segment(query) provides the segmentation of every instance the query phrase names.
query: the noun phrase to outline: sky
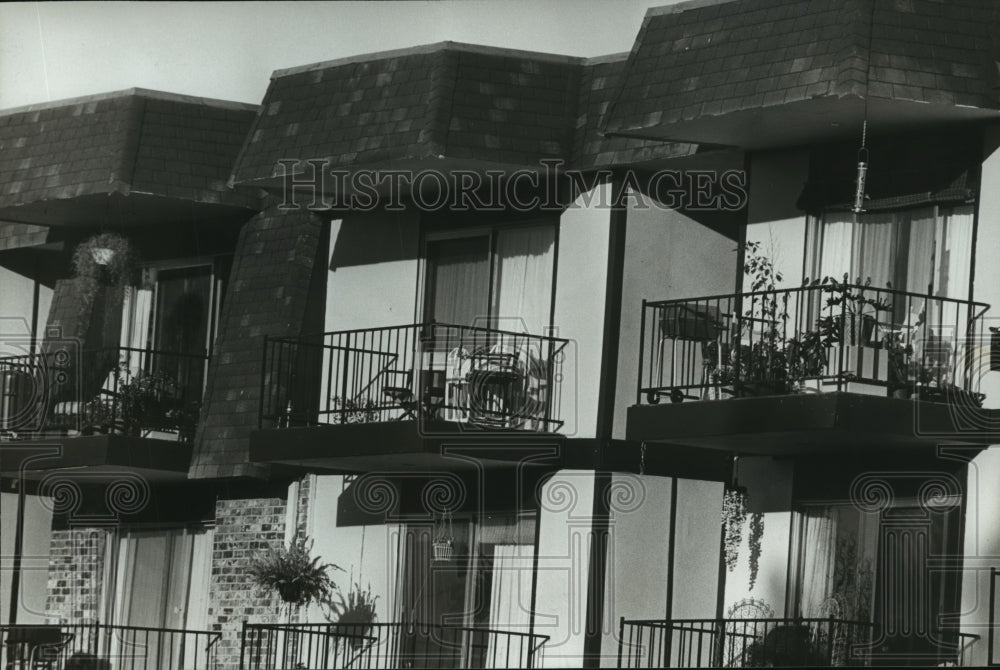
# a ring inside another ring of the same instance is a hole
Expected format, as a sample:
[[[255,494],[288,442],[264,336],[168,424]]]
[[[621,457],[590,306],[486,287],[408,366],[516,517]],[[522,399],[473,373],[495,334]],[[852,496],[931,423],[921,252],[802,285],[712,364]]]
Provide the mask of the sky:
[[[259,104],[273,70],[337,58],[446,40],[582,56],[597,56],[630,50],[648,6],[671,4],[677,0],[443,0],[439,2],[77,2],[0,3],[0,109],[135,87]]]

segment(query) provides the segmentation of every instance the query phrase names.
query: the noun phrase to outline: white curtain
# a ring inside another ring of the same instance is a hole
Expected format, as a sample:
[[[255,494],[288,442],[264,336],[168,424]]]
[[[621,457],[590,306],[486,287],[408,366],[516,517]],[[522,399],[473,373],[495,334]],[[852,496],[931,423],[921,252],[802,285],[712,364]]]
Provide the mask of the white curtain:
[[[147,347],[153,300],[153,290],[131,286],[126,288],[123,307],[123,315],[120,339],[121,346],[133,349],[143,350]],[[139,372],[141,363],[141,353],[134,351],[123,355],[122,362],[127,362],[130,375],[134,375]]]
[[[881,212],[864,215],[859,221],[859,242],[850,276],[851,282],[860,278],[862,284],[871,278],[871,285],[880,289],[886,288],[887,283],[894,281],[893,272],[895,257],[894,250],[897,224],[894,214]]]
[[[845,273],[850,275],[852,270],[852,254],[854,243],[854,215],[848,212],[830,212],[825,215],[822,224],[822,240],[819,257],[816,261],[816,271],[815,275],[821,278],[828,276],[841,282]]]
[[[497,235],[496,266],[494,290],[499,328],[506,330],[520,330],[533,334],[543,334],[550,321],[551,308],[555,230],[554,226],[530,226],[503,230]]]
[[[532,545],[495,545],[493,551],[493,561],[489,627],[491,630],[527,634],[531,626],[531,598],[534,549]],[[526,667],[531,649],[530,639],[525,635],[490,635],[484,667],[491,668]]]
[[[799,612],[804,617],[824,617],[830,615],[825,609],[827,599],[831,596],[834,576],[837,526],[835,512],[830,508],[815,508],[803,512],[803,526],[802,555],[799,589]]]
[[[909,244],[907,258],[907,274],[905,290],[924,295],[933,290],[933,266],[935,254],[935,235],[936,229],[934,208],[924,208],[909,213]]]
[[[177,629],[204,629],[207,615],[207,592],[212,549],[212,535],[209,531],[174,528],[128,532],[121,537],[118,555],[115,598],[116,623],[143,627]],[[147,667],[175,668],[192,666],[195,655],[204,660],[204,650],[196,649],[194,636],[171,636],[160,640],[157,636],[137,637],[128,635],[111,641],[112,668]]]
[[[969,293],[973,227],[973,210],[971,205],[952,208],[941,208],[941,222],[942,232],[938,249],[935,287],[937,296],[966,300]]]

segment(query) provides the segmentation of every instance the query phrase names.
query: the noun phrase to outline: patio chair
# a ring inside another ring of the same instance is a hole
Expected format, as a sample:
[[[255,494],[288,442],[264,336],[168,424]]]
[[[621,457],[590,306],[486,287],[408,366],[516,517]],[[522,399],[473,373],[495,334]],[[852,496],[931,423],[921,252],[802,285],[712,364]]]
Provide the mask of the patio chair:
[[[7,661],[5,670],[56,670],[62,653],[74,638],[73,633],[64,633],[60,626],[48,625],[39,625],[35,626],[18,626],[8,630],[4,644],[6,648]]]

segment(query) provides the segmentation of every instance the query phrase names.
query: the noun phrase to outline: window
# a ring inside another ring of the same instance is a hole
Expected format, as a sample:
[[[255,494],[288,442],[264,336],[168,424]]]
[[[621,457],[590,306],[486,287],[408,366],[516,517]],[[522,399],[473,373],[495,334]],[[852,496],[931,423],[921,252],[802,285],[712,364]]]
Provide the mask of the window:
[[[490,324],[505,330],[522,330],[534,334],[542,334],[551,322],[555,260],[556,228],[553,223],[481,230],[473,233],[428,235],[426,242],[426,268],[423,305],[424,320],[464,326]]]
[[[534,581],[533,566],[536,521],[534,515],[497,514],[448,523],[448,535],[453,539],[453,554],[448,560],[435,560],[432,544],[440,530],[418,525],[405,526],[401,537],[397,602],[400,608],[397,620],[405,622],[415,621],[448,627],[451,632],[441,632],[412,644],[412,648],[432,649],[442,661],[441,667],[489,667],[490,659],[508,659],[510,667],[522,667],[529,656],[523,635],[531,630],[531,594]],[[470,633],[469,629],[496,631],[492,634]]]
[[[206,595],[209,589],[213,531],[203,528],[126,529],[121,535],[112,569],[114,587],[108,602],[110,613],[116,623],[150,628],[207,630],[207,608]],[[141,650],[147,663],[137,658],[136,667],[169,667],[168,659],[191,658],[204,652],[186,644],[183,636],[143,637],[144,644],[153,647]],[[122,649],[123,654],[136,654],[136,650]],[[127,647],[131,641],[123,638],[121,643]],[[193,663],[185,663],[182,667],[193,667]]]
[[[141,372],[163,375],[176,384],[180,397],[189,400],[200,400],[207,367],[206,360],[212,346],[223,287],[210,260],[185,263],[158,264],[142,268],[140,285],[128,287],[125,294],[120,342],[131,377]]]
[[[935,205],[906,210],[863,213],[858,216],[850,212],[830,211],[811,219],[806,276],[813,277],[829,276],[840,281],[846,272],[851,281],[870,278],[873,286],[884,289],[890,282],[895,289],[942,298],[967,299],[969,292],[973,226],[973,205]]]
[[[911,662],[946,659],[954,652],[956,630],[944,622],[959,611],[960,572],[943,566],[950,558],[961,554],[960,520],[962,503],[957,495],[944,495],[934,500],[897,498],[884,510],[865,510],[855,504],[809,505],[797,514],[793,537],[795,567],[790,579],[795,615],[808,618],[830,618],[873,623],[874,655],[886,654]]]

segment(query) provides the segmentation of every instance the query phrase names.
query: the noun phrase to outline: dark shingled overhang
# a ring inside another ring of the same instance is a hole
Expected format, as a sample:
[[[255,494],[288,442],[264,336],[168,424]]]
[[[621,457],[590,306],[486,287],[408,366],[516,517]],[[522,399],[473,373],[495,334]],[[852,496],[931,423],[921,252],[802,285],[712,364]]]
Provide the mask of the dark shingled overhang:
[[[242,219],[258,208],[256,193],[232,191],[227,184],[229,172],[252,121],[257,106],[136,89],[121,91],[0,111],[0,219],[17,224],[52,226],[75,225],[143,225],[184,221]],[[22,227],[4,237],[22,246],[30,229]]]
[[[289,169],[298,182],[314,174],[305,161],[324,160],[330,168],[348,171],[391,169],[541,170],[542,161],[561,161],[563,167],[589,170],[626,164],[652,163],[691,155],[696,145],[603,137],[601,119],[619,85],[626,54],[590,59],[447,42],[354,57],[276,71],[234,168],[231,183],[277,189],[283,186],[286,169],[279,160],[302,161]],[[325,179],[324,192],[333,192],[338,184]]]
[[[890,127],[895,131],[940,123],[1000,117],[995,29],[998,7],[978,0],[844,0],[696,0],[649,10],[631,53],[606,126],[608,133],[675,141],[719,143],[749,149],[801,144],[859,136],[867,98],[871,129]]]

